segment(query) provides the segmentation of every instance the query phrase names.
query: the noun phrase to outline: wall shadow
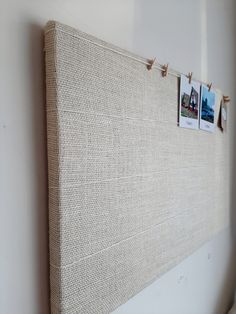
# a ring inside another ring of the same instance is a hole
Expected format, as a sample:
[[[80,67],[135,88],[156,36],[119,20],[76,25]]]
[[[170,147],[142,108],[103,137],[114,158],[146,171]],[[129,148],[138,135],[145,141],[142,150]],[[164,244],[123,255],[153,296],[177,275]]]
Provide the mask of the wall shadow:
[[[49,295],[49,263],[48,218],[48,198],[47,175],[47,154],[46,131],[46,102],[45,89],[44,42],[44,34],[42,26],[32,23],[28,23],[27,26],[28,33],[29,65],[29,83],[31,88],[32,122],[32,128],[33,132],[32,137],[32,144],[33,150],[32,155],[34,159],[36,183],[35,184],[35,202],[36,206],[34,210],[34,216],[35,238],[37,242],[35,243],[36,249],[35,253],[37,262],[35,266],[37,286],[36,288],[37,294],[37,313],[44,314],[50,314]]]

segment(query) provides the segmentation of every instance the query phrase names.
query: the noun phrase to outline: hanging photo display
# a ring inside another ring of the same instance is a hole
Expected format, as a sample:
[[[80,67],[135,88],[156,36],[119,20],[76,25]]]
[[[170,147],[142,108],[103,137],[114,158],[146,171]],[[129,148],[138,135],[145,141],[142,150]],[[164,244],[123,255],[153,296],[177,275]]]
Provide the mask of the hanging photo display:
[[[210,90],[209,89],[206,85],[202,85],[201,90],[201,96],[200,115],[200,129],[211,132],[213,132],[215,127],[214,123],[215,117],[215,111],[216,95],[214,91]]]
[[[196,82],[197,81],[189,80],[185,75],[181,75],[180,88],[179,114],[179,126],[181,127],[194,129],[198,129],[199,127],[199,112],[200,90],[200,83]]]

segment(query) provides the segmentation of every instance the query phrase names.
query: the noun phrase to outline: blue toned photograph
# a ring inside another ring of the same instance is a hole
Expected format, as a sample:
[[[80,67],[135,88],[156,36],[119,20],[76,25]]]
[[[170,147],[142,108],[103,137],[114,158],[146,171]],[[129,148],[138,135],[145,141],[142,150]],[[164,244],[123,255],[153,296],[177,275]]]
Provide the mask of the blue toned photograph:
[[[202,90],[201,105],[201,119],[211,123],[214,123],[214,119],[215,103],[215,93],[210,91],[204,86],[202,86]]]

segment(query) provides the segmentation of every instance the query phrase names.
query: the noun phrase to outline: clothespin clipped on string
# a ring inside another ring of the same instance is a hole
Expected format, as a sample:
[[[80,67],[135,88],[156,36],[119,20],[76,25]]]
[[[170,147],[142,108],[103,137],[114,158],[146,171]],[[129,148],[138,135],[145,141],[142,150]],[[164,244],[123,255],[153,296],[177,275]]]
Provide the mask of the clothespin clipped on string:
[[[225,95],[223,95],[223,102],[226,103],[230,102],[230,97]]]
[[[212,87],[212,83],[208,84],[207,85],[209,93]]]
[[[156,60],[156,58],[148,60],[149,65],[148,63],[147,68],[149,71],[152,69],[152,68]]]
[[[189,72],[189,75],[188,73],[187,77],[189,80],[189,84],[191,84],[193,72]]]
[[[169,65],[167,64],[166,64],[162,66],[162,76],[165,77],[168,75],[168,69]]]

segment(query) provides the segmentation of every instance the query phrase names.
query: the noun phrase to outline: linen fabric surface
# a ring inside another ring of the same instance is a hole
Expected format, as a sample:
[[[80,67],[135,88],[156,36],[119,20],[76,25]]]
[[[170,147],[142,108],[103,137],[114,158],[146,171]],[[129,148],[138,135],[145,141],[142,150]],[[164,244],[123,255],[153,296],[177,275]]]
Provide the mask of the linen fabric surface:
[[[227,137],[217,127],[214,134],[201,131],[183,129],[177,126],[178,106],[178,78],[170,75],[164,78],[158,69],[147,70],[144,58],[137,56],[82,32],[50,20],[45,29],[46,82],[47,96],[47,131],[48,153],[49,192],[50,281],[51,287],[51,313],[109,313],[126,301],[193,252],[229,223],[229,202],[227,181],[228,175],[228,166],[226,153]]]

